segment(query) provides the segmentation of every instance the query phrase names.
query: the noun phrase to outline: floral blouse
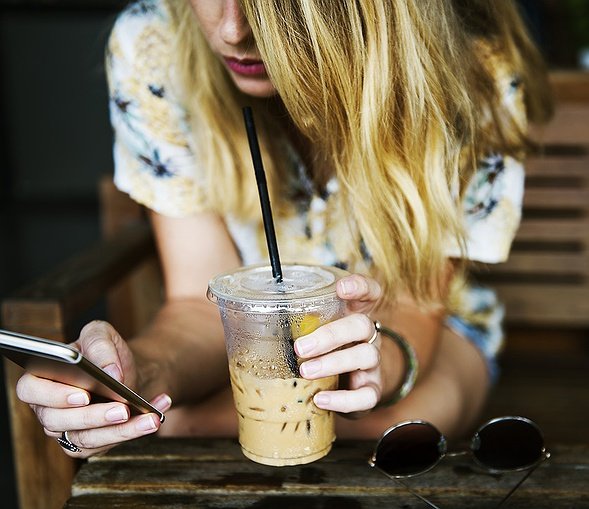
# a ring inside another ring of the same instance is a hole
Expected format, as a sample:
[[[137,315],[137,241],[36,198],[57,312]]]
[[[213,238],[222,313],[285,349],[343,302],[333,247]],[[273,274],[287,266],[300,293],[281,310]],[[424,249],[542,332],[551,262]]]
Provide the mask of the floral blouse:
[[[209,210],[204,174],[191,147],[191,127],[180,99],[171,55],[173,34],[164,0],[140,0],[132,3],[118,16],[109,40],[107,60],[111,121],[115,132],[114,155],[116,186],[138,202],[163,215],[181,217]],[[467,187],[462,204],[467,228],[466,254],[469,259],[489,263],[505,261],[521,217],[524,171],[520,162],[500,154],[491,154],[483,160]],[[288,152],[298,201],[291,216],[276,218],[276,228],[281,257],[285,261],[334,265],[347,268],[346,260],[351,248],[346,243],[347,227],[337,209],[338,182],[333,178],[322,193],[317,192],[307,177],[304,165],[293,149]],[[501,322],[504,310],[490,289],[471,286],[463,289],[457,300],[457,307],[448,318],[448,324],[479,347],[494,375],[493,360],[502,342]],[[259,263],[268,260],[262,222],[246,223],[235,217],[224,217],[225,221],[244,264]],[[514,79],[493,55],[487,55],[488,63],[493,66],[505,103],[512,113],[523,118],[522,92]],[[454,246],[448,245],[448,256],[460,256],[460,251]]]

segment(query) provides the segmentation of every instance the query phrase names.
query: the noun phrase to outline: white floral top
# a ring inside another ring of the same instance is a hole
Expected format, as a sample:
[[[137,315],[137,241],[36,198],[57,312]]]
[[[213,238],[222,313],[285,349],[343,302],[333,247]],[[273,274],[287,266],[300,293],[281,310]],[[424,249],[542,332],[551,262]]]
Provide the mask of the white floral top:
[[[138,202],[164,215],[180,217],[204,211],[209,208],[203,173],[191,148],[191,129],[177,92],[177,84],[171,55],[172,33],[164,0],[140,0],[132,3],[118,16],[109,41],[107,67],[110,95],[111,120],[115,133],[114,154],[116,186]],[[520,220],[523,190],[524,173],[522,165],[511,157],[493,154],[485,159],[467,187],[463,206],[468,235],[467,255],[470,260],[494,263],[505,261]],[[289,150],[292,169],[293,198],[296,202],[292,216],[275,219],[282,260],[335,265],[347,268],[346,259],[351,247],[347,244],[346,226],[337,211],[337,180],[331,180],[320,195],[306,176],[305,168],[295,152]],[[504,312],[490,289],[469,287],[460,295],[458,311],[448,318],[448,324],[478,345],[494,373],[493,360],[502,342],[501,320]],[[245,264],[265,262],[267,257],[262,223],[245,223],[233,217],[225,217],[227,226]],[[517,115],[523,115],[522,93],[513,77],[497,61],[493,63],[506,105]],[[454,246],[448,246],[448,256],[460,255]]]

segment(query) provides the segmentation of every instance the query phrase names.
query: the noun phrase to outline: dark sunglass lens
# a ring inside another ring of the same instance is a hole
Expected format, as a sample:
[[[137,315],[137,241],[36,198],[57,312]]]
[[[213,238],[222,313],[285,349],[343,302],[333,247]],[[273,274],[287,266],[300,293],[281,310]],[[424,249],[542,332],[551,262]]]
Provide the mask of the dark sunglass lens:
[[[375,465],[386,473],[392,476],[409,476],[423,472],[435,465],[445,451],[445,442],[439,431],[429,424],[421,423],[412,423],[402,424],[386,433],[378,444],[374,460]]]
[[[533,422],[523,418],[506,418],[489,422],[476,433],[471,446],[475,458],[482,464],[490,468],[498,470],[512,470],[525,468],[535,464],[541,459],[544,447],[544,441],[540,430]]]

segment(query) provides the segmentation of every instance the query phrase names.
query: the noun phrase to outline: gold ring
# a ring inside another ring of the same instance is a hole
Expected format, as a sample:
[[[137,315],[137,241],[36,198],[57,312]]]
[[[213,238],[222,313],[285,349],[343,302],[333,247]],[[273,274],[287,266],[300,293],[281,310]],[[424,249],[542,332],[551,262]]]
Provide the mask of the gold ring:
[[[372,344],[376,339],[380,331],[381,326],[380,322],[376,321],[374,321],[374,325],[375,329],[373,334],[369,340],[367,342],[368,344]]]

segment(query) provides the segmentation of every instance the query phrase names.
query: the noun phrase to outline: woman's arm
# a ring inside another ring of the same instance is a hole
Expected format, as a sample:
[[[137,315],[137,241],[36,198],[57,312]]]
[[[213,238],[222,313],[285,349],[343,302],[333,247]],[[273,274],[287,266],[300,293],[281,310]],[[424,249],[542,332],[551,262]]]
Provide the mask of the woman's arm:
[[[233,268],[239,264],[239,259],[222,222],[216,215],[205,213],[182,219],[173,219],[152,213],[152,220],[162,263],[166,288],[166,302],[149,328],[128,343],[106,322],[94,321],[82,329],[79,339],[74,344],[86,357],[118,379],[148,397],[157,408],[165,413],[170,407],[170,395],[179,402],[202,399],[227,383],[226,358],[222,330],[216,307],[206,300],[205,294],[209,278],[218,272]],[[152,414],[131,417],[127,406],[119,402],[93,403],[88,392],[75,387],[39,378],[25,372],[17,384],[17,396],[34,410],[47,435],[54,438],[60,437],[63,431],[67,431],[71,441],[82,449],[79,453],[65,452],[78,458],[87,457],[104,451],[123,441],[133,439],[157,431],[160,426],[159,420]]]
[[[199,400],[227,384],[226,355],[222,328],[217,307],[206,299],[207,283],[214,275],[237,267],[240,263],[239,257],[222,220],[214,214],[208,213],[182,219],[170,218],[152,212],[151,217],[161,262],[165,287],[165,303],[150,326],[138,336],[130,341],[131,348],[137,358],[139,385],[148,393],[168,392],[176,404]]]

